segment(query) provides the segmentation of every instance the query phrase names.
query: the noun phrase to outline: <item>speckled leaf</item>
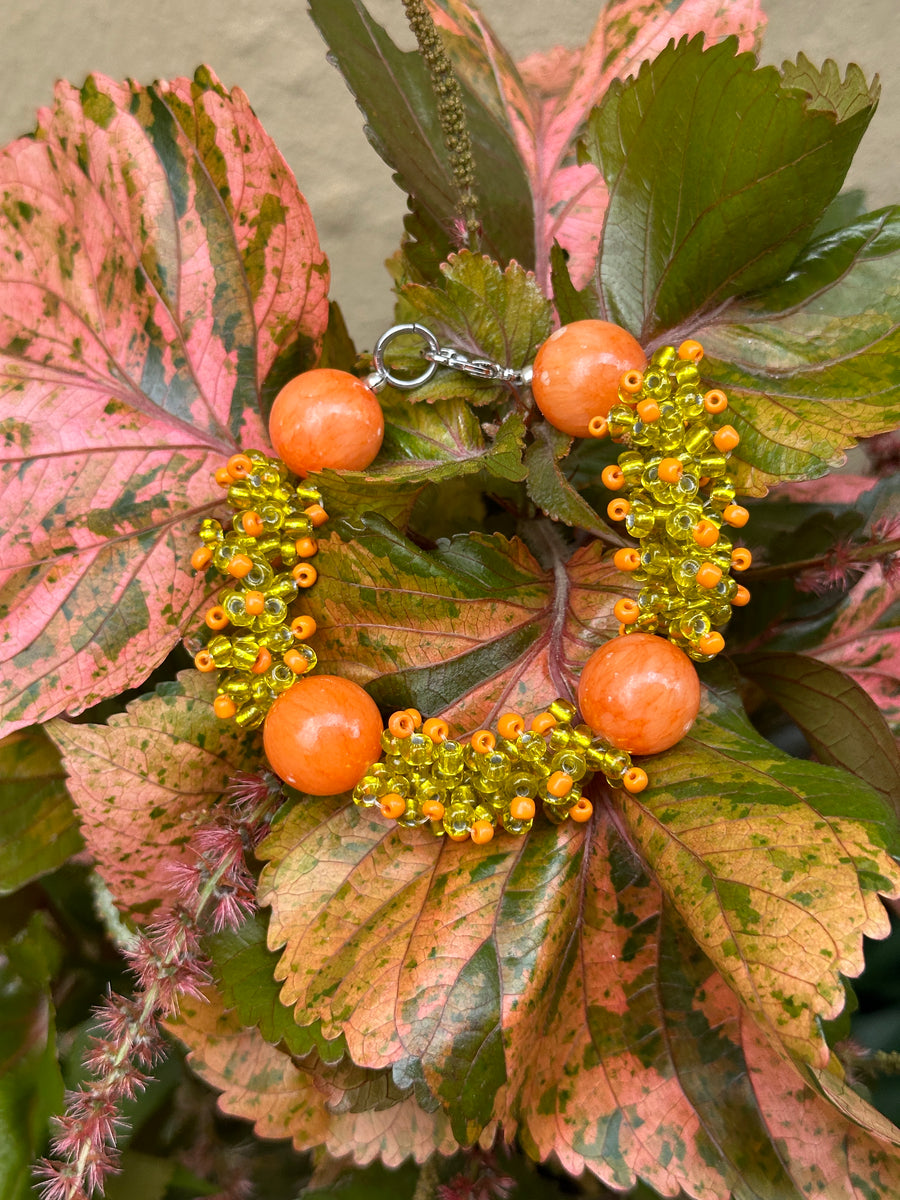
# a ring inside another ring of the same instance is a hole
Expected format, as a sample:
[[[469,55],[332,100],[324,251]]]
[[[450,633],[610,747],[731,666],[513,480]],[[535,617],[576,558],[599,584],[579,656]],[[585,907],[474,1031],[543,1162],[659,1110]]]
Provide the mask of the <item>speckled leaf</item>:
[[[636,796],[617,794],[617,809],[638,849],[700,945],[762,1026],[800,1060],[823,1066],[829,1055],[817,1018],[837,1017],[846,1000],[841,976],[857,976],[863,968],[863,937],[886,937],[891,925],[878,895],[900,895],[900,869],[890,855],[900,849],[900,826],[893,807],[864,782],[841,770],[789,757],[759,737],[725,693],[707,692],[708,704],[686,739],[654,761],[650,789]]]
[[[733,34],[739,36],[741,49],[755,49],[765,20],[758,0],[683,0],[675,5],[664,0],[614,0],[604,6],[586,46],[571,51],[560,47],[531,55],[517,68],[477,8],[463,0],[427,0],[459,74],[482,100],[512,130],[528,176],[534,209],[536,240],[536,268],[541,285],[549,295],[549,254],[555,240],[567,251],[573,279],[580,288],[591,275],[597,253],[608,198],[605,183],[594,165],[575,163],[574,146],[592,107],[600,101],[613,79],[633,73],[642,60],[653,59],[671,39],[704,32],[709,43]]]
[[[336,533],[319,544],[317,585],[309,593],[307,606],[319,626],[313,642],[321,669],[356,679],[386,708],[413,704],[425,713],[440,713],[467,728],[475,729],[509,705],[531,711],[558,695],[572,695],[580,666],[592,650],[618,627],[611,608],[629,585],[595,541],[565,560],[561,545],[551,547],[558,557],[554,570],[544,570],[521,541],[475,533],[440,542],[433,552],[424,552],[374,515],[342,531],[353,552]]]
[[[845,83],[827,67],[820,73],[803,59],[801,71],[789,66],[782,76],[772,67],[756,68],[752,54],[737,55],[735,38],[705,50],[701,36],[669,46],[625,85],[614,83],[590,119],[582,156],[601,168],[611,193],[598,260],[598,284],[607,317],[631,330],[642,342],[717,308],[733,296],[780,282],[838,191],[877,101],[877,87],[869,88],[858,67],[849,67]]]
[[[37,728],[16,731],[0,742],[0,895],[11,893],[31,880],[57,868],[82,847],[82,842],[72,801],[66,788],[65,775],[58,752],[42,730]]]
[[[449,1131],[449,1123],[440,1110],[427,1114],[410,1097],[386,1106],[363,1111],[342,1110],[342,1090],[329,1083],[309,1065],[266,1043],[255,1028],[244,1028],[235,1014],[223,1009],[222,999],[210,990],[205,1005],[186,998],[181,1005],[179,1019],[168,1027],[189,1047],[189,1064],[205,1081],[222,1093],[219,1104],[224,1113],[253,1121],[256,1134],[262,1137],[290,1137],[298,1151],[323,1146],[335,1157],[350,1156],[361,1166],[377,1158],[392,1167],[411,1156],[420,1163],[435,1151],[450,1155],[457,1147]]]
[[[452,255],[441,267],[440,287],[409,284],[402,289],[398,314],[403,318],[429,327],[441,343],[477,359],[485,359],[516,371],[531,363],[537,350],[552,332],[551,304],[537,286],[534,275],[513,262],[505,270],[486,256],[464,252]],[[442,367],[428,385],[406,394],[410,400],[430,399],[463,394],[474,405],[508,397],[510,385],[478,380]],[[410,376],[420,372],[423,365],[421,356],[410,360]],[[419,355],[423,347],[420,338],[413,341],[414,353]]]
[[[192,669],[181,674],[178,681],[160,685],[156,692],[130,703],[126,713],[113,715],[106,725],[72,724],[56,718],[46,729],[60,749],[87,846],[97,860],[97,868],[120,907],[139,919],[172,900],[169,865],[188,861],[184,846],[197,822],[203,820],[211,803],[220,797],[228,779],[240,770],[251,770],[258,766],[262,752],[258,738],[214,717],[215,682]]]
[[[306,205],[284,161],[256,120],[242,91],[226,92],[208,69],[195,78],[142,88],[91,75],[81,90],[60,83],[53,108],[42,112],[37,137],[17,140],[0,155],[0,417],[4,526],[0,607],[4,659],[2,707],[10,728],[67,709],[73,712],[140,682],[164,658],[203,599],[204,581],[185,568],[198,521],[220,498],[210,472],[240,445],[265,445],[260,389],[269,371],[308,366],[327,319],[327,270]]]
[[[740,660],[741,669],[787,712],[802,730],[819,760],[853,772],[886,798],[900,804],[900,750],[874,700],[845,673],[833,666],[801,654],[758,652]]]
[[[731,402],[731,419],[743,439],[734,456],[739,487],[758,495],[772,482],[818,476],[844,459],[842,452],[859,438],[895,428],[900,421],[900,208],[894,207],[864,218],[813,242],[794,264],[788,280],[748,300],[736,302],[712,322],[696,331],[707,353],[703,372],[727,391]]]
[[[501,835],[488,849],[437,841],[426,831],[399,830],[346,804],[307,798],[278,823],[260,852],[271,861],[261,878],[261,898],[272,906],[270,944],[284,949],[277,975],[299,1021],[321,1020],[326,1031],[344,1031],[353,1059],[374,1071],[413,1058],[447,1111],[458,1139],[469,1142],[496,1120],[507,1138],[516,1133],[529,1153],[541,1160],[554,1155],[571,1175],[589,1169],[614,1188],[629,1188],[641,1177],[667,1195],[743,1200],[836,1200],[840,1192],[820,1189],[803,1154],[795,1166],[783,1158],[776,1138],[784,1129],[822,1128],[819,1150],[837,1179],[845,1154],[859,1164],[871,1155],[868,1179],[900,1177],[897,1152],[833,1113],[758,1034],[753,1021],[706,958],[601,805],[589,827],[537,825],[526,839]]]
[[[525,455],[525,462],[528,472],[526,479],[528,496],[551,518],[602,537],[609,533],[609,528],[568,479],[559,461],[568,453],[572,441],[571,437],[542,421],[532,426],[533,440]]]

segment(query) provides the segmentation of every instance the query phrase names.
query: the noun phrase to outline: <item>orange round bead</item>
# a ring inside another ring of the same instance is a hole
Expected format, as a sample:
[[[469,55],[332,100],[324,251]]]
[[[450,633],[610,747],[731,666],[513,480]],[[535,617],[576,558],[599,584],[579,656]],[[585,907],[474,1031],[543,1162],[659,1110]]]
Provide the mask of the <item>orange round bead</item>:
[[[210,629],[217,630],[221,629],[229,624],[229,618],[224,608],[220,605],[216,605],[209,609],[205,615],[205,622]]]
[[[253,568],[253,563],[251,558],[247,555],[239,553],[232,556],[227,565],[227,571],[232,577],[240,579],[245,577]]]
[[[635,633],[624,637],[614,638],[596,651],[584,666],[578,688],[578,703],[585,721],[592,730],[619,748],[634,754],[655,754],[677,743],[690,729],[700,708],[700,685],[695,668],[685,653],[666,639],[649,634]]]
[[[514,819],[524,821],[533,819],[535,812],[535,803],[530,797],[515,797],[510,803],[510,814]]]
[[[445,807],[441,802],[434,799],[427,799],[422,805],[422,813],[430,819],[436,821],[441,820],[444,814]]]
[[[221,719],[228,719],[234,716],[236,711],[236,707],[234,701],[228,695],[217,695],[213,704],[214,712],[217,717]]]
[[[746,605],[750,602],[751,594],[749,590],[744,585],[739,585],[735,594],[731,602],[733,606],[737,606],[741,607]]]
[[[418,730],[422,725],[422,717],[420,711],[414,708],[410,707],[405,710],[410,716],[413,722],[414,728]]]
[[[619,381],[619,387],[628,394],[635,394],[640,391],[643,385],[643,376],[642,372],[636,369],[632,369],[625,372],[621,377]]]
[[[384,434],[383,414],[374,392],[361,380],[346,372],[328,368],[319,368],[305,373],[290,381],[276,396],[269,419],[270,438],[277,454],[295,474],[303,476],[309,472],[330,468],[337,470],[362,470],[372,462],[380,450]]]
[[[316,540],[311,537],[304,537],[296,540],[295,545],[296,554],[303,558],[312,557],[316,555],[318,551],[318,545]]]
[[[640,567],[641,561],[641,557],[639,552],[636,548],[630,547],[624,547],[616,551],[613,558],[614,564],[619,570],[627,572],[635,571]]]
[[[718,389],[713,389],[704,395],[704,406],[707,412],[714,414],[722,413],[728,406],[728,402],[726,394],[722,391]]]
[[[264,524],[259,514],[251,510],[246,510],[241,517],[241,524],[245,533],[250,536],[258,537],[264,532]]]
[[[687,339],[681,343],[678,349],[678,354],[679,358],[689,360],[698,363],[702,360],[704,353],[703,346],[697,341],[693,339]]]
[[[589,436],[591,419],[597,416],[605,417],[618,399],[618,389],[623,372],[641,372],[646,364],[646,356],[635,338],[620,326],[600,320],[579,320],[560,328],[538,349],[533,368],[532,388],[536,404],[549,423],[564,432],[581,437]]]
[[[212,551],[209,547],[204,545],[195,549],[191,557],[191,566],[196,570],[202,570],[208,565],[212,558]]]
[[[232,456],[228,459],[227,468],[232,480],[241,480],[247,477],[252,471],[253,466],[252,461],[247,455],[238,453]]]
[[[260,615],[264,610],[266,597],[263,592],[252,590],[245,593],[244,598],[245,610],[252,615]]]
[[[668,483],[678,483],[682,478],[684,471],[682,463],[677,458],[663,458],[658,465],[658,476],[661,481]]]
[[[660,409],[658,404],[655,400],[649,399],[639,401],[636,407],[637,415],[644,424],[651,424],[660,419]]]
[[[489,730],[483,730],[475,731],[471,738],[471,745],[473,750],[479,754],[488,754],[493,750],[496,744],[496,740],[494,734]]]
[[[557,722],[550,712],[543,712],[535,715],[531,722],[530,728],[531,732],[542,735],[551,729],[556,726]]]
[[[633,794],[641,792],[648,786],[649,780],[646,772],[640,767],[632,766],[625,771],[622,780],[624,788],[629,792]]]
[[[390,717],[388,723],[389,732],[395,737],[404,740],[410,737],[416,729],[411,715],[406,710],[400,710],[393,713]]]
[[[701,565],[696,576],[696,580],[699,585],[705,588],[710,589],[716,586],[720,581],[722,577],[722,571],[719,567],[712,563],[706,562]]]
[[[220,487],[228,488],[234,481],[227,467],[224,466],[216,469],[214,476],[216,482]]]
[[[257,674],[263,674],[268,671],[272,664],[272,656],[270,651],[265,647],[260,647],[256,659],[251,668],[252,673]]]
[[[194,656],[194,664],[197,669],[202,672],[207,673],[216,669],[216,664],[211,654],[207,650],[202,650]]]
[[[317,629],[317,625],[315,621],[311,616],[305,615],[301,615],[293,620],[290,627],[293,636],[299,640],[305,640],[314,635]]]
[[[620,497],[610,501],[607,507],[607,511],[610,518],[617,521],[623,521],[631,510],[631,506],[628,500]]]
[[[477,844],[485,844],[491,841],[494,835],[494,828],[490,821],[484,820],[475,820],[470,834],[471,840]]]
[[[429,737],[435,744],[443,743],[449,736],[449,727],[446,721],[440,718],[429,718],[422,724],[422,731],[424,735]]]
[[[725,453],[734,449],[740,443],[740,436],[735,428],[730,425],[723,425],[716,432],[713,437],[714,444],[719,451]]]
[[[289,649],[283,656],[283,661],[294,674],[302,675],[310,670],[310,663],[308,659],[297,650]]]
[[[693,538],[696,544],[704,548],[708,548],[715,544],[719,538],[719,531],[714,523],[705,519],[701,519],[693,528],[692,532]]]
[[[504,714],[498,719],[497,726],[498,731],[501,736],[508,739],[516,739],[525,729],[525,723],[523,718],[520,714],[513,712],[509,712]]]
[[[406,802],[399,793],[387,793],[381,800],[379,806],[382,813],[387,819],[396,819],[402,815],[406,809]]]
[[[636,601],[630,598],[624,597],[616,602],[613,611],[616,618],[625,625],[633,624],[638,618],[640,614],[640,608]]]
[[[305,513],[309,518],[314,527],[318,527],[325,523],[328,519],[328,514],[324,508],[318,504],[313,504],[304,509]]]
[[[741,528],[746,525],[749,519],[749,511],[742,506],[735,504],[729,504],[723,512],[723,519],[726,523],[735,528]]]
[[[704,654],[712,656],[718,654],[723,649],[725,644],[723,636],[716,631],[712,631],[701,637],[698,643],[698,649]]]
[[[602,481],[608,489],[616,491],[621,489],[625,484],[625,479],[624,474],[621,468],[618,464],[610,464],[605,467],[601,474]]]
[[[339,794],[353,788],[381,754],[382,721],[375,702],[360,686],[342,677],[312,674],[301,679],[276,699],[264,722],[264,749],[270,765],[278,776],[297,789],[318,796]]]
[[[737,547],[732,550],[731,561],[732,568],[737,571],[742,571],[748,569],[752,562],[752,556],[750,551],[743,547]]]
[[[609,428],[607,420],[603,416],[596,415],[590,419],[588,426],[588,432],[589,436],[599,439],[603,438],[607,435]]]
[[[292,577],[299,587],[308,588],[314,584],[318,576],[317,570],[312,564],[306,563],[301,563],[293,567],[291,573]]]
[[[551,774],[547,781],[546,787],[549,794],[557,798],[564,798],[571,790],[574,782],[571,776],[561,771],[556,771]]]
[[[569,811],[568,815],[574,822],[583,823],[589,820],[593,812],[593,807],[590,801],[584,797],[580,797],[576,803]]]

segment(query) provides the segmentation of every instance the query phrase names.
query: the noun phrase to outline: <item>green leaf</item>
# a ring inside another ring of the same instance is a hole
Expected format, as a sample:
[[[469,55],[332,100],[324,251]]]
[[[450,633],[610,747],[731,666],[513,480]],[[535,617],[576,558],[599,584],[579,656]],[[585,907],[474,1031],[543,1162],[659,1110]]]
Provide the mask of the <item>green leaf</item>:
[[[560,459],[567,455],[573,439],[545,422],[537,422],[532,426],[533,442],[526,452],[527,488],[530,498],[551,518],[602,537],[609,536],[609,529],[599,516],[569,481],[560,466]]]
[[[445,259],[453,247],[450,237],[457,215],[457,191],[446,151],[428,69],[418,52],[400,52],[359,0],[310,0],[310,13],[365,115],[367,135],[374,148],[395,172],[398,184],[412,197],[417,235],[426,239],[424,248],[429,261]],[[523,169],[505,124],[462,84],[464,105],[474,150],[475,182],[485,250],[502,263],[515,259],[529,266],[534,260],[534,227],[529,188]]]
[[[330,1041],[321,1036],[320,1025],[299,1025],[295,1020],[292,1008],[284,1006],[279,999],[280,986],[273,977],[278,955],[266,948],[267,918],[260,913],[247,918],[237,930],[225,930],[205,937],[204,947],[209,956],[214,977],[228,1008],[234,1010],[243,1025],[256,1028],[264,1039],[273,1044],[282,1044],[289,1053],[302,1057],[315,1050],[324,1062],[338,1062],[346,1053],[346,1044],[342,1036]]]
[[[35,727],[15,732],[0,743],[0,895],[11,893],[30,881],[57,868],[81,848],[82,843],[74,808],[65,785],[65,774],[58,752],[41,728]]]
[[[838,191],[877,102],[878,86],[868,87],[859,69],[851,66],[843,83],[830,63],[820,73],[803,58],[780,74],[772,67],[756,68],[752,54],[736,55],[736,38],[704,50],[702,36],[672,44],[628,82],[614,83],[590,120],[582,155],[600,167],[611,192],[597,268],[604,313],[644,341],[719,306],[733,296],[770,285],[782,279]]]
[[[892,803],[900,804],[900,750],[877,705],[861,686],[835,667],[797,653],[757,653],[739,660],[740,669],[755,682],[788,713],[803,731],[820,761],[849,770]]]
[[[321,670],[350,677],[365,685],[378,703],[387,709],[412,705],[429,714],[442,714],[474,730],[504,705],[530,712],[558,696],[574,693],[576,675],[593,648],[618,628],[611,607],[630,586],[595,540],[568,558],[547,527],[547,550],[553,569],[544,569],[520,540],[474,533],[442,542],[431,553],[421,549],[373,514],[319,542],[318,580],[306,603],[319,628],[313,640]]]
[[[412,1200],[420,1173],[413,1164],[407,1163],[397,1169],[388,1171],[379,1161],[356,1171],[348,1169],[345,1163],[332,1183],[317,1186],[315,1180],[302,1191],[303,1200],[374,1200]]]
[[[759,495],[770,482],[817,477],[844,460],[842,452],[859,438],[896,428],[900,415],[900,208],[893,206],[810,243],[794,265],[787,280],[754,297],[733,304],[716,321],[696,332],[706,351],[703,375],[729,393],[731,420],[743,438],[733,458],[740,488]]]
[[[49,1117],[62,1107],[63,1081],[57,1060],[54,1011],[50,996],[49,979],[52,969],[51,954],[41,914],[36,914],[27,927],[5,950],[0,960],[0,1192],[5,1200],[30,1200],[33,1195],[31,1165],[46,1141]]]
[[[551,284],[555,307],[561,324],[565,325],[577,320],[592,319],[599,319],[601,315],[601,307],[599,298],[594,290],[589,286],[579,291],[574,287],[569,272],[565,252],[557,243],[551,249]]]
[[[756,734],[729,692],[706,691],[707,705],[689,734],[674,748],[653,760],[650,788],[636,796],[617,792],[617,808],[638,849],[699,944],[764,1029],[800,1060],[826,1066],[829,1052],[816,1018],[835,1018],[845,1003],[841,975],[856,976],[863,970],[863,936],[885,937],[891,928],[879,895],[900,895],[900,871],[890,854],[900,849],[900,823],[892,806],[864,782],[840,770],[788,757]]]
[[[175,1159],[165,1159],[129,1150],[123,1154],[120,1174],[112,1175],[104,1185],[104,1200],[165,1200],[177,1166]]]

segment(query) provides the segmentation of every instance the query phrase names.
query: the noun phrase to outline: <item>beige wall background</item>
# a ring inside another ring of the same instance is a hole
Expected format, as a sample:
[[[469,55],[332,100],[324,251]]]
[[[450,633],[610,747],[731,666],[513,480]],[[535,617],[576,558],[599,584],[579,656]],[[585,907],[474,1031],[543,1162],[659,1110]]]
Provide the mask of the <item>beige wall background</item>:
[[[291,165],[309,202],[333,270],[332,294],[342,305],[359,348],[369,347],[391,320],[392,302],[383,260],[397,247],[405,201],[363,136],[361,116],[336,70],[326,62],[324,47],[300,0],[227,0],[121,0],[114,4],[97,0],[0,0],[0,145],[32,129],[36,109],[50,102],[54,80],[63,77],[79,84],[91,70],[147,82],[191,73],[200,62],[208,62],[227,86],[240,85]],[[900,200],[900,0],[767,0],[769,23],[762,58],[775,64],[803,49],[815,63],[831,56],[843,67],[851,60],[882,76],[883,99],[847,183],[866,190],[871,209]],[[585,38],[597,16],[602,0],[481,0],[482,11],[517,58],[555,43],[574,45]],[[414,44],[404,25],[401,0],[369,0],[368,8],[405,47]]]

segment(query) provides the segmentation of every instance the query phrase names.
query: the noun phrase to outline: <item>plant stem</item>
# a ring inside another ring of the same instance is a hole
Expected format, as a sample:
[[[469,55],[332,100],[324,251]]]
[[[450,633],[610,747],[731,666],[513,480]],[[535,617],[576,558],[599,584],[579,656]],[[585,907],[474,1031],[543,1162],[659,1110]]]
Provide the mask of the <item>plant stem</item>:
[[[478,198],[475,192],[475,172],[472,148],[461,88],[440,36],[424,0],[402,0],[409,25],[415,36],[422,56],[428,67],[437,104],[438,114],[457,189],[457,211],[466,231],[466,243],[473,248],[478,247],[481,224],[477,216]]]
[[[805,570],[824,566],[828,561],[828,553],[813,558],[751,569],[748,573],[748,579],[754,582],[784,578]],[[883,542],[853,548],[853,559],[857,562],[870,562],[889,557],[900,550],[900,538]]]

